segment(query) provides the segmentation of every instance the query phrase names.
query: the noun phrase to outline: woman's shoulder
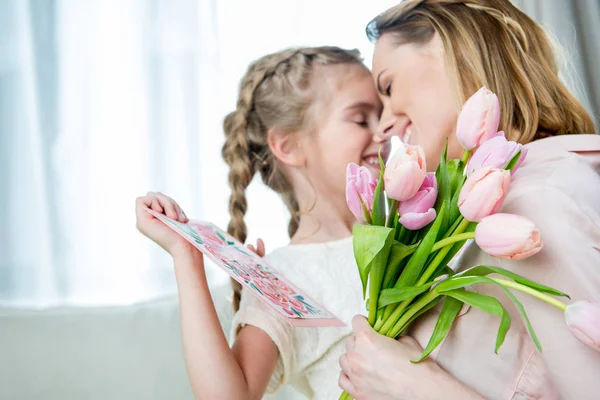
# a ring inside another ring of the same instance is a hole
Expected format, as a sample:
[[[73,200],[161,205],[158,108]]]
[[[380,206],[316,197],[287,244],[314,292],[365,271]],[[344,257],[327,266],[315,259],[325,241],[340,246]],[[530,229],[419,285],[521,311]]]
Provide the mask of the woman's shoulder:
[[[600,175],[600,135],[594,134],[578,134],[576,135],[564,135],[551,137],[535,141],[527,144],[527,155],[525,171],[544,169],[553,171],[560,167],[571,167],[575,168],[579,167],[590,168]]]
[[[523,166],[514,174],[510,192],[506,200],[507,203],[526,200],[552,205],[555,198],[551,193],[555,193],[560,197],[567,197],[578,204],[597,203],[597,199],[600,198],[600,135],[565,135],[539,140],[526,145],[528,151],[526,160]]]

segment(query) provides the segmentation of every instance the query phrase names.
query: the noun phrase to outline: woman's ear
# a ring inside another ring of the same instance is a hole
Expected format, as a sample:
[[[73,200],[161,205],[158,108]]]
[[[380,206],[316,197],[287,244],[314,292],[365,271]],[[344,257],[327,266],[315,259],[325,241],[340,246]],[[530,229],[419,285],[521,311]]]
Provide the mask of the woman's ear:
[[[274,130],[268,130],[268,145],[273,155],[284,165],[292,167],[300,167],[305,165],[305,157],[303,149],[296,133],[281,132]]]

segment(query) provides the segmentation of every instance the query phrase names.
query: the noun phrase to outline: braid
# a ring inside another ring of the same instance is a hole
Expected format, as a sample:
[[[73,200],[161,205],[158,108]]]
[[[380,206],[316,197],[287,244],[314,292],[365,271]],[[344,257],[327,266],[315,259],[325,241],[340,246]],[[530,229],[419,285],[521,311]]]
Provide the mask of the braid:
[[[227,232],[244,244],[247,237],[247,228],[244,218],[247,211],[247,202],[245,191],[256,173],[256,167],[250,155],[250,144],[248,139],[249,117],[253,107],[254,92],[271,70],[266,66],[255,63],[249,69],[240,87],[236,110],[226,116],[224,123],[224,129],[226,140],[222,150],[222,156],[230,168],[228,178],[231,193],[229,203],[230,221],[227,228]],[[242,286],[236,281],[232,279],[233,299],[233,307],[237,312],[240,303]]]

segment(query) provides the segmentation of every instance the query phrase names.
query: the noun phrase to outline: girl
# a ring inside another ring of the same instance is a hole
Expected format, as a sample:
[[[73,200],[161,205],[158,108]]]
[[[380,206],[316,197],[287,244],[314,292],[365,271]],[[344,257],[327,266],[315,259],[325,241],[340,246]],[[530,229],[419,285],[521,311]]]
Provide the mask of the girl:
[[[380,172],[376,155],[381,147],[384,158],[389,153],[389,140],[374,136],[382,106],[374,87],[370,73],[360,60],[358,53],[332,47],[290,49],[266,56],[251,65],[241,83],[236,110],[227,116],[224,123],[226,139],[222,155],[230,167],[229,182],[231,187],[229,232],[242,242],[247,238],[244,217],[247,208],[245,190],[256,173],[260,173],[264,183],[281,195],[292,215],[289,227],[291,244],[270,254],[268,260],[300,287],[348,324],[353,315],[364,310],[361,285],[352,253],[351,228],[356,221],[345,203],[345,168],[350,161]],[[220,326],[207,285],[201,253],[143,209],[147,207],[185,223],[187,218],[176,202],[161,193],[151,193],[137,200],[137,221],[139,230],[170,253],[174,260],[180,300],[182,329],[187,369],[196,398],[256,399],[288,382],[310,398],[335,399],[341,392],[337,386],[338,360],[343,351],[343,340],[350,332],[349,328],[303,328],[293,330],[250,294],[242,296],[234,322],[235,342],[230,350]],[[265,251],[259,244],[259,254]]]
[[[424,146],[428,167],[435,169],[445,141],[449,137],[449,157],[460,158],[462,151],[455,134],[458,111],[463,102],[480,87],[486,86],[498,95],[501,106],[500,128],[506,132],[508,138],[528,145],[527,162],[514,176],[502,211],[526,216],[535,223],[544,237],[544,250],[525,261],[511,262],[492,258],[474,246],[467,247],[457,269],[479,265],[493,265],[512,270],[544,284],[560,288],[577,300],[600,301],[600,177],[596,169],[600,164],[600,136],[579,134],[596,132],[591,118],[560,81],[550,42],[541,28],[507,0],[435,1],[408,0],[378,16],[367,28],[369,36],[376,41],[373,63],[373,75],[384,106],[381,130],[402,135],[406,141]],[[578,342],[569,332],[560,311],[528,296],[518,296],[526,309],[543,348],[542,354],[536,350],[519,313],[509,299],[492,285],[478,285],[476,291],[497,297],[512,315],[512,326],[498,355],[492,351],[498,325],[498,318],[471,308],[458,318],[449,336],[430,360],[416,366],[408,361],[419,357],[418,345],[408,337],[395,341],[378,336],[360,317],[355,320],[356,335],[347,340],[348,354],[341,357],[340,385],[357,399],[409,398],[414,399],[456,399],[479,398],[475,393],[466,394],[465,385],[488,399],[596,399],[600,390],[600,354]],[[432,311],[417,322],[410,333],[422,345],[427,344],[440,311]]]

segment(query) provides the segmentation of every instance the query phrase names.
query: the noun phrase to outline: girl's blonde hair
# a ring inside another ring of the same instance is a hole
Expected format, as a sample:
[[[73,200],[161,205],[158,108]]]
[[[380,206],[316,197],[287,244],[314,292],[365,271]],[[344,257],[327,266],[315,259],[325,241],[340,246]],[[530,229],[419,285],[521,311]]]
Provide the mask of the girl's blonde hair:
[[[567,134],[596,133],[592,118],[559,79],[557,61],[551,41],[542,28],[508,0],[406,0],[375,18],[367,27],[367,35],[373,42],[384,34],[391,34],[398,44],[427,44],[437,31],[443,43],[448,73],[455,87],[457,105],[463,104],[465,100],[482,86],[486,86],[498,95],[501,108],[500,129],[510,133],[510,139],[526,143],[549,136]]]
[[[358,65],[364,68],[359,52],[355,50],[350,51],[334,47],[314,47],[290,49],[267,55],[252,63],[241,81],[236,109],[225,117],[224,121],[225,143],[222,149],[222,155],[229,167],[229,184],[231,191],[229,203],[230,220],[227,232],[242,242],[246,240],[247,230],[244,218],[247,208],[245,191],[256,173],[260,172],[263,182],[282,197],[291,214],[288,230],[290,237],[297,231],[299,220],[299,206],[291,184],[283,172],[281,165],[271,152],[268,143],[268,131],[286,134],[310,129],[312,119],[311,106],[314,101],[316,91],[312,84],[313,70],[317,66],[339,65],[343,64]],[[233,305],[236,311],[239,307],[241,286],[232,280],[234,291]]]

